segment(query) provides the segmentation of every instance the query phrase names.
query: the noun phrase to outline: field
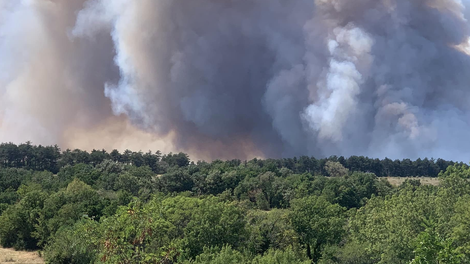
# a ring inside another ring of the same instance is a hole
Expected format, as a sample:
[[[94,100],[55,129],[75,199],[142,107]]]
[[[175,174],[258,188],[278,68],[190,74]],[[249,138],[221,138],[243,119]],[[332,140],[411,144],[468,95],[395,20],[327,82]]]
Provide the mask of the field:
[[[438,178],[424,177],[386,177],[386,178],[392,185],[397,186],[401,185],[404,181],[408,179],[415,180],[420,180],[421,184],[426,185],[432,185],[436,186],[439,184],[439,180]]]
[[[0,264],[22,263],[25,264],[43,264],[44,262],[37,252],[17,251],[16,251],[12,249],[8,249],[0,248]]]

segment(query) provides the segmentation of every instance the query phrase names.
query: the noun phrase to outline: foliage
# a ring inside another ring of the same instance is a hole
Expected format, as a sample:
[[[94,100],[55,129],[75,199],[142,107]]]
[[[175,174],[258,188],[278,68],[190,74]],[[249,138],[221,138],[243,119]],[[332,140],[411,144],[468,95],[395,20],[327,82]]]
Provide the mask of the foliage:
[[[88,218],[83,218],[71,227],[62,227],[45,247],[44,252],[44,257],[48,264],[64,264],[68,263],[75,264],[83,264],[97,262],[97,255],[99,251],[99,245],[98,240],[101,235],[98,222],[92,220]]]
[[[349,171],[348,169],[344,167],[341,163],[332,161],[327,161],[325,165],[325,169],[329,176],[334,177],[344,177],[348,175]]]
[[[409,264],[437,264],[441,263],[450,264],[460,264],[463,260],[463,255],[458,253],[457,250],[452,247],[452,240],[445,240],[441,235],[434,231],[431,226],[431,228],[426,228],[426,230],[419,234],[416,240],[416,245],[414,251],[415,255],[414,259]]]
[[[347,158],[334,156],[322,159],[304,156],[299,158],[236,160],[192,163],[187,154],[181,153],[163,155],[159,152],[107,151],[60,150],[57,146],[35,146],[28,142],[18,145],[8,143],[0,144],[0,244],[5,247],[14,247],[18,249],[40,249],[48,263],[239,263],[246,264],[289,263],[356,264],[389,263],[470,263],[470,168],[466,164],[434,159],[403,160],[377,159],[354,156]],[[392,187],[382,176],[439,176],[440,186],[423,186],[419,180],[408,180],[400,186]]]
[[[340,206],[329,203],[324,197],[312,196],[296,200],[292,203],[292,212],[290,217],[294,228],[300,236],[301,241],[307,248],[307,255],[312,261],[316,262],[322,257],[322,251],[326,245],[338,243],[342,239],[344,232],[345,219],[344,214],[345,210]]]
[[[36,249],[37,247],[38,239],[33,236],[35,228],[39,221],[39,216],[42,209],[47,198],[47,193],[37,189],[37,186],[23,186],[18,192],[21,198],[21,201],[7,208],[0,216],[0,242],[3,247],[13,247],[16,249]]]

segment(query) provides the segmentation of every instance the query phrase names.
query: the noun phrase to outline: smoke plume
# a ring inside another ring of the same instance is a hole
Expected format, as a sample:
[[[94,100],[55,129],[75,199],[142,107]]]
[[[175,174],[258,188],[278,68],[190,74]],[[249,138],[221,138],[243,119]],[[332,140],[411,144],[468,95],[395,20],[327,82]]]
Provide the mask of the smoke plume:
[[[200,158],[220,158],[281,157],[297,155],[327,156],[332,155],[361,155],[397,158],[438,157],[469,161],[470,101],[469,14],[466,9],[470,4],[467,0],[129,0],[0,0],[0,141],[22,142],[31,140],[36,143],[85,148],[156,148],[168,151],[185,151]]]

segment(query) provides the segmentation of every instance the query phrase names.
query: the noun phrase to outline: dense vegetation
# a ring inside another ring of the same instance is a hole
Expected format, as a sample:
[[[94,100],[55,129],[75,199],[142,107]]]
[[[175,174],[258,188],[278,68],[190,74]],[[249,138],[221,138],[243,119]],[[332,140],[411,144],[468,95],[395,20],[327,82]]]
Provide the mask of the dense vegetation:
[[[440,160],[380,160],[361,157],[317,159],[308,157],[242,161],[191,162],[185,153],[162,155],[158,153],[94,151],[90,153],[78,150],[61,152],[57,146],[51,147],[35,146],[28,144],[0,144],[0,242],[2,246],[28,250],[40,249],[48,263],[199,263],[222,264],[229,263],[264,264],[313,263],[414,263],[470,263],[470,170],[467,165]],[[440,186],[422,186],[418,180],[407,180],[402,186],[394,187],[380,176],[439,176]]]
[[[37,171],[48,171],[56,174],[62,168],[68,165],[85,164],[96,166],[106,160],[111,160],[126,165],[132,165],[137,167],[148,166],[154,173],[165,173],[170,168],[175,166],[182,167],[189,165],[189,158],[185,153],[163,155],[158,151],[154,153],[150,151],[145,153],[126,150],[123,154],[116,150],[109,153],[104,150],[94,150],[90,152],[79,150],[68,150],[61,152],[58,146],[36,146],[28,142],[20,145],[9,143],[0,144],[0,167],[7,168],[20,168]],[[406,177],[411,176],[422,176],[437,177],[440,171],[444,171],[447,167],[457,164],[453,162],[440,159],[418,159],[414,161],[409,159],[393,160],[386,158],[382,160],[359,156],[353,156],[348,158],[333,156],[323,159],[317,159],[313,157],[302,156],[298,158],[276,159],[259,160],[255,159],[250,162],[268,170],[287,168],[294,173],[301,174],[307,172],[313,175],[328,175],[325,166],[327,161],[338,162],[352,172],[370,172],[379,177],[388,176]],[[241,160],[233,160],[228,162],[228,166],[237,166],[241,164]],[[211,166],[201,161],[196,165]],[[456,165],[464,165],[462,162]]]

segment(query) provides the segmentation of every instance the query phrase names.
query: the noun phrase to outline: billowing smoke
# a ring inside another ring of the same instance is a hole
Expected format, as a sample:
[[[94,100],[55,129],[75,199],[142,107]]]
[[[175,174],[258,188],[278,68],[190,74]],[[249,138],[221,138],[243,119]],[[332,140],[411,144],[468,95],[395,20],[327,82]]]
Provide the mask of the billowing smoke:
[[[185,151],[202,158],[246,158],[255,156],[274,157],[301,155],[327,156],[332,155],[362,155],[397,158],[438,157],[461,160],[470,160],[470,58],[468,54],[470,28],[465,7],[467,0],[163,0],[0,0],[0,141],[22,141],[82,148],[157,148],[169,151]]]

